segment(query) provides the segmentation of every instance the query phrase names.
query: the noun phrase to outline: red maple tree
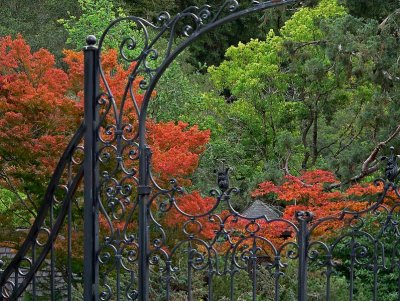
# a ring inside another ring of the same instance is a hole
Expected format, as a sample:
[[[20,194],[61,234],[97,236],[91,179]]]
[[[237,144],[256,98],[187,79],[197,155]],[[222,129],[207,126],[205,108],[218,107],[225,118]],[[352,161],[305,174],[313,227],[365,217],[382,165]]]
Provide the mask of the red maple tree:
[[[20,34],[15,40],[8,36],[0,39],[0,187],[8,188],[12,185],[18,195],[22,191],[23,204],[16,202],[12,205],[15,210],[29,210],[31,214],[30,221],[34,218],[51,175],[66,145],[82,120],[83,112],[83,53],[65,50],[65,70],[57,67],[55,57],[48,51],[43,49],[33,52]],[[154,173],[160,182],[166,182],[172,177],[185,184],[190,184],[189,176],[197,167],[199,158],[210,138],[210,132],[200,130],[195,126],[180,122],[171,122],[157,123],[148,119],[148,140],[153,152],[153,163]],[[125,89],[126,82],[135,65],[126,66],[118,62],[118,51],[110,50],[102,53],[102,68],[114,97],[119,105]],[[137,116],[132,101],[128,101],[125,106],[124,120],[137,128]],[[140,105],[144,97],[139,86],[140,77],[133,82],[135,97]],[[74,243],[80,244],[82,240],[78,232],[74,233]],[[112,113],[107,119],[112,123]],[[12,226],[6,223],[3,228]],[[113,226],[123,227],[121,223]],[[1,222],[8,220],[0,217]],[[103,83],[100,88],[105,91]]]
[[[266,181],[259,184],[252,194],[254,198],[265,198],[266,203],[273,199],[283,207],[283,214],[282,218],[294,224],[298,223],[295,216],[297,211],[308,211],[313,213],[313,223],[324,218],[333,217],[315,228],[312,233],[313,238],[332,237],[338,228],[342,228],[345,224],[350,222],[352,215],[348,214],[339,219],[343,211],[356,212],[367,208],[382,190],[382,186],[377,186],[372,183],[356,184],[343,191],[337,190],[329,191],[329,184],[338,182],[336,178],[332,172],[322,170],[304,171],[300,176],[286,176],[280,184],[276,184],[270,181]],[[289,239],[295,239],[295,232],[293,227],[287,222],[276,220],[272,222],[263,218],[255,220],[243,218],[226,210],[217,209],[208,215],[200,217],[198,216],[210,211],[216,203],[215,199],[208,197],[202,197],[198,191],[176,199],[176,204],[186,215],[194,215],[194,219],[181,213],[173,207],[166,223],[170,227],[175,227],[178,231],[174,234],[187,236],[182,230],[182,224],[189,223],[194,228],[193,233],[197,237],[211,241],[218,235],[222,233],[229,233],[230,242],[227,241],[219,244],[220,251],[226,251],[245,237],[260,237],[259,242],[269,248],[267,243],[263,243],[261,238],[269,240],[275,247],[279,247]],[[215,213],[224,223],[219,225],[219,221],[212,217]]]
[[[69,139],[77,127],[82,117],[83,97],[83,53],[66,50],[64,61],[68,67],[66,71],[56,67],[55,57],[45,48],[33,53],[23,38],[19,35],[15,40],[8,36],[0,39],[0,127],[0,150],[1,168],[17,181],[20,189],[29,184],[32,191],[40,193],[43,189]],[[179,122],[156,123],[149,120],[148,130],[149,143],[153,150],[153,164],[155,172],[164,180],[174,177],[183,179],[192,173],[197,168],[199,157],[209,140],[210,132],[199,130],[196,126],[192,127],[185,123]],[[108,82],[116,100],[119,102],[124,92],[126,80],[134,67],[133,63],[127,68],[118,62],[118,53],[114,49],[102,53],[102,66]],[[135,125],[137,121],[132,102],[127,102],[125,110],[129,122]],[[140,77],[134,81],[134,90],[139,92]],[[138,92],[135,96],[140,105],[143,95]]]
[[[299,177],[291,176],[286,176],[284,181],[279,185],[274,184],[273,182],[267,181],[259,184],[258,188],[252,193],[253,197],[261,198],[269,196],[272,197],[284,207],[283,218],[295,222],[295,213],[298,211],[308,211],[313,213],[313,221],[320,219],[330,217],[339,217],[344,210],[351,212],[356,212],[367,208],[370,202],[376,199],[377,195],[382,191],[382,187],[374,185],[373,183],[357,184],[350,187],[343,191],[338,190],[330,191],[328,188],[330,183],[339,182],[331,171],[313,170],[311,171],[304,171]],[[338,227],[342,227],[351,217],[351,215],[347,215],[339,221],[333,219],[323,223],[314,230],[313,235],[317,237],[320,236],[331,236]]]
[[[28,45],[20,35],[14,41],[8,36],[0,39],[0,166],[3,177],[7,175],[14,183],[21,192],[29,192],[33,195],[41,195],[46,182],[53,171],[63,150],[68,142],[68,138],[77,126],[81,116],[80,104],[69,97],[68,74],[55,66],[55,57],[48,51],[43,49],[33,53]]]

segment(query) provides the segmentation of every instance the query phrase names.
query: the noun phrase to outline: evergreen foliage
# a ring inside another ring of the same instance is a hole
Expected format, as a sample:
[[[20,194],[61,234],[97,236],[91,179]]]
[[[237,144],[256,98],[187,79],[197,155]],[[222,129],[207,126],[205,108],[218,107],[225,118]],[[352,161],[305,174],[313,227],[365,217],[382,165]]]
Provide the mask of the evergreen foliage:
[[[276,10],[235,21],[202,38],[175,61],[161,79],[149,109],[148,140],[153,150],[153,171],[160,183],[165,184],[173,177],[187,186],[188,195],[173,200],[187,215],[210,211],[215,200],[203,196],[215,185],[214,170],[219,159],[226,159],[233,168],[233,186],[239,186],[241,193],[232,206],[240,212],[255,198],[281,206],[285,218],[292,221],[296,210],[312,210],[318,218],[336,214],[345,208],[364,209],[376,197],[377,188],[370,183],[381,169],[380,158],[391,144],[399,151],[400,115],[400,95],[399,40],[400,4],[398,0],[309,0],[288,10]],[[132,14],[154,20],[159,12],[167,9],[173,16],[189,5],[203,5],[203,0],[69,0],[62,3],[52,0],[35,2],[9,0],[0,7],[0,123],[0,225],[3,230],[0,241],[5,237],[17,245],[21,240],[11,229],[28,226],[34,218],[48,180],[67,141],[79,123],[82,113],[82,53],[78,53],[88,34],[95,34],[98,38],[112,19]],[[121,36],[141,36],[137,26],[125,23],[111,34],[102,56],[109,64],[104,73],[110,78],[117,100],[123,93],[124,84],[133,66],[122,65],[114,48],[119,46]],[[339,248],[337,256],[343,259],[332,284],[336,300],[343,300],[348,278],[348,254]],[[372,282],[370,270],[361,268],[356,272],[357,300],[371,300],[368,283]],[[168,231],[179,238],[176,229],[188,220],[187,216],[172,210],[158,215]],[[290,264],[286,268],[288,278],[282,278],[282,300],[294,300],[296,288],[296,267]],[[390,300],[398,280],[392,272],[380,272],[383,282],[378,293]],[[284,228],[278,226],[273,229],[261,222],[260,233],[278,245],[282,243]],[[324,289],[324,278],[310,267],[310,274],[315,281],[310,286],[310,300],[320,300],[318,296]],[[185,300],[185,263],[176,262],[182,273],[173,282],[177,300]],[[215,279],[213,287],[218,301],[228,297],[228,277]],[[199,273],[194,278],[195,298],[200,300],[207,295],[205,276]],[[313,232],[317,237],[331,240],[336,229],[344,227],[344,220]],[[198,236],[205,240],[215,237],[215,225],[207,224],[207,214],[197,220],[204,224]],[[235,295],[247,301],[250,280],[242,270],[236,277],[243,277]],[[223,226],[237,233],[233,240],[244,236],[246,224],[228,218]],[[271,286],[273,279],[267,270],[260,268],[260,285]],[[376,231],[376,225],[382,222],[378,217],[366,216],[366,230]],[[151,295],[162,300],[161,287],[153,279]],[[383,242],[390,251],[392,241],[384,236]],[[168,40],[162,38],[159,45],[161,54]],[[107,228],[107,222],[100,216],[100,229]],[[82,237],[76,233],[74,244],[82,244]],[[261,286],[262,298],[271,298],[270,292],[265,292]],[[229,211],[223,208],[217,214],[228,217]],[[228,247],[221,242],[221,250]],[[123,227],[115,221],[116,228]]]
[[[79,7],[76,0],[68,0],[64,1],[48,0],[33,1],[25,0],[7,0],[1,1],[0,10],[0,36],[12,35],[14,38],[18,34],[22,34],[34,51],[39,50],[41,48],[49,49],[57,58],[61,58],[63,48],[65,48],[65,42],[67,38],[67,34],[61,25],[56,20],[67,17],[69,13],[76,15],[79,14]]]

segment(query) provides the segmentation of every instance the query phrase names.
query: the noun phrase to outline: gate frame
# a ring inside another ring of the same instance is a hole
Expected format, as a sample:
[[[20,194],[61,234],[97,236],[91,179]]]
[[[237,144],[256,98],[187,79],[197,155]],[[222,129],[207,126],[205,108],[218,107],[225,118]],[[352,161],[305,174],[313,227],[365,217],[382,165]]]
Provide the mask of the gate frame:
[[[222,201],[227,201],[230,216],[247,220],[247,226],[257,224],[258,219],[262,219],[269,224],[273,222],[284,222],[291,227],[294,239],[277,248],[272,245],[271,249],[274,253],[275,276],[282,272],[280,258],[285,246],[292,245],[296,249],[288,257],[298,262],[298,301],[307,301],[307,269],[309,262],[316,258],[315,247],[320,246],[325,253],[322,267],[326,268],[326,298],[330,300],[330,277],[335,264],[332,260],[335,247],[346,238],[350,238],[351,258],[349,295],[352,301],[354,293],[354,265],[357,261],[358,236],[367,235],[374,249],[371,260],[374,274],[373,300],[377,300],[378,280],[378,271],[396,271],[400,276],[400,261],[397,250],[392,250],[396,258],[387,263],[384,252],[378,256],[378,247],[385,251],[380,240],[384,231],[390,230],[400,234],[399,222],[393,218],[394,211],[400,208],[400,193],[398,185],[399,168],[393,146],[390,156],[382,157],[386,162],[385,176],[376,180],[374,184],[382,187],[382,192],[376,201],[359,211],[344,209],[336,215],[315,219],[312,213],[307,211],[295,212],[294,221],[281,218],[269,219],[265,216],[248,218],[237,212],[230,204],[230,197],[239,191],[229,186],[228,170],[224,166],[218,173],[218,189],[213,189],[210,194],[215,200],[214,207],[205,213],[191,215],[182,211],[174,201],[174,193],[180,189],[174,181],[170,190],[158,187],[151,174],[151,151],[146,142],[146,123],[149,101],[158,82],[167,69],[180,53],[206,33],[226,23],[252,13],[284,5],[297,3],[301,0],[281,0],[253,1],[241,10],[237,0],[224,0],[222,5],[212,12],[212,6],[190,7],[172,18],[166,11],[159,14],[157,25],[138,17],[124,17],[111,22],[100,38],[97,47],[95,36],[88,36],[84,50],[84,121],[78,129],[63,153],[51,179],[36,218],[27,237],[10,263],[2,270],[3,264],[0,260],[0,300],[18,300],[31,282],[34,299],[36,288],[35,275],[48,257],[50,261],[50,293],[52,301],[56,299],[55,271],[55,253],[54,244],[66,218],[68,225],[67,244],[68,299],[71,300],[72,281],[71,207],[80,182],[84,178],[84,301],[111,300],[112,290],[108,285],[110,292],[99,291],[99,266],[102,260],[99,242],[99,211],[105,212],[101,198],[102,188],[100,169],[101,142],[107,146],[100,134],[100,128],[105,116],[100,114],[99,106],[105,100],[116,106],[100,63],[102,45],[111,28],[124,21],[134,22],[145,34],[144,46],[136,60],[125,56],[124,47],[133,50],[138,46],[132,37],[125,38],[120,45],[120,54],[126,62],[138,62],[128,79],[122,102],[126,100],[134,79],[145,73],[150,79],[149,83],[142,79],[139,87],[145,92],[143,102],[140,108],[133,98],[138,119],[138,131],[132,139],[123,135],[126,125],[121,122],[123,109],[115,117],[115,135],[126,144],[118,145],[120,157],[127,145],[135,148],[134,160],[139,160],[139,174],[138,179],[133,171],[119,170],[134,179],[138,197],[134,204],[135,215],[138,208],[139,228],[138,238],[124,238],[124,243],[137,246],[139,256],[132,261],[138,264],[139,276],[135,275],[128,289],[135,285],[135,289],[128,292],[128,298],[141,301],[149,301],[149,267],[154,260],[152,256],[163,247],[162,243],[150,245],[150,222],[158,223],[150,214],[150,206],[157,195],[167,195],[172,201],[169,208],[160,211],[165,213],[173,206],[188,219],[184,224],[183,229],[194,220],[201,228],[200,218],[212,215]],[[261,239],[269,243],[268,239],[257,235],[258,230],[250,230],[245,238],[239,240],[230,250],[232,264],[222,272],[207,261],[209,275],[226,273],[231,276],[231,300],[234,294],[232,276],[242,267],[236,262],[238,246],[249,237],[253,240],[253,246],[248,256],[254,268],[257,263],[256,240]],[[350,221],[350,232],[342,234],[331,243],[311,239],[314,230],[324,222]],[[363,214],[375,214],[382,210],[388,215],[376,238],[363,230]],[[147,63],[147,59],[156,60],[158,55],[154,46],[165,32],[170,33],[165,56],[154,70]],[[200,258],[193,251],[192,242],[200,242],[214,252],[214,243],[207,243],[186,232],[191,238],[181,241],[190,245],[188,252],[188,275],[194,268],[193,263]],[[176,23],[188,17],[196,24],[194,29],[187,23],[183,23],[186,38],[176,44]],[[392,208],[385,207],[384,198],[389,191],[393,191],[399,200]],[[229,235],[221,218],[217,235]],[[56,200],[55,190],[61,186],[65,192],[62,199]],[[252,297],[256,299],[256,274],[253,270]],[[171,277],[171,257],[166,256],[167,277]],[[279,299],[279,276],[275,278],[275,300]],[[121,261],[123,248],[119,247],[114,260]],[[151,40],[147,32],[148,27],[158,34]],[[393,247],[400,245],[400,235],[392,235],[396,242]],[[84,151],[84,159],[73,158],[75,154]],[[106,92],[100,94],[100,81],[105,84]],[[212,296],[211,276],[208,283],[209,296]],[[397,293],[400,299],[400,279],[399,275]],[[166,282],[167,299],[171,282]],[[46,237],[43,241],[38,239],[40,233]],[[119,157],[115,160],[120,164],[123,158]],[[116,294],[119,301],[121,294],[119,290]],[[118,290],[121,284],[116,276]],[[113,145],[117,138],[107,143]],[[123,198],[131,195],[120,193]],[[187,299],[193,301],[190,292]],[[121,187],[123,181],[116,180]],[[157,229],[164,233],[161,226]],[[84,141],[84,150],[80,144]],[[57,201],[57,210],[53,210]],[[365,256],[367,250],[360,255]],[[117,234],[116,240],[121,241]]]
[[[139,183],[138,187],[139,207],[139,250],[138,301],[149,301],[149,217],[148,204],[151,191],[149,170],[150,170],[151,153],[146,141],[146,125],[147,111],[151,96],[158,82],[166,70],[179,54],[205,34],[227,23],[251,14],[285,5],[298,3],[300,0],[284,0],[252,1],[248,8],[240,10],[239,0],[225,0],[218,9],[211,22],[204,24],[202,22],[211,17],[211,5],[205,5],[199,8],[195,7],[189,7],[173,18],[166,12],[160,13],[158,20],[164,22],[163,27],[158,27],[141,18],[133,17],[123,17],[112,21],[101,36],[97,48],[95,36],[87,36],[87,45],[84,49],[85,59],[85,79],[84,100],[86,133],[85,137],[84,188],[84,214],[85,220],[84,237],[85,241],[84,250],[84,292],[85,300],[98,300],[99,270],[98,254],[99,250],[98,231],[98,221],[99,201],[98,196],[99,174],[96,157],[98,149],[97,143],[98,139],[96,129],[98,125],[98,109],[96,105],[99,95],[99,79],[101,52],[102,44],[110,29],[121,21],[129,20],[140,24],[145,31],[147,26],[159,29],[161,32],[171,26],[184,17],[190,16],[194,18],[198,26],[191,32],[187,34],[187,38],[168,54],[157,68],[146,90],[143,102],[140,108],[139,121]],[[306,301],[307,273],[307,250],[308,232],[307,225],[310,220],[311,213],[302,212],[297,217],[301,227],[298,237],[299,247],[299,282],[298,301]],[[147,57],[153,46],[161,35],[159,35],[142,50],[139,60]],[[174,42],[171,35],[168,45],[170,51]],[[225,17],[219,18],[227,7],[229,12]],[[191,9],[197,10],[198,16],[187,12]],[[123,48],[125,40],[120,45],[120,52],[123,56]]]

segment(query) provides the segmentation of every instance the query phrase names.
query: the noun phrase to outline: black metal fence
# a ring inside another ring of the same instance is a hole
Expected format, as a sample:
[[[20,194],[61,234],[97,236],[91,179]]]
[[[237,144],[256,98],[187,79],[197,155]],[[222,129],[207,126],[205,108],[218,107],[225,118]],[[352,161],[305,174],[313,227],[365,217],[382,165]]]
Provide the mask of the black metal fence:
[[[396,158],[393,154],[388,160],[385,177],[375,182],[383,190],[377,200],[361,212],[345,210],[336,216],[316,219],[311,212],[297,212],[292,220],[259,216],[245,216],[235,210],[232,202],[239,190],[230,186],[227,168],[218,172],[216,189],[211,190],[211,205],[194,214],[185,211],[178,200],[185,191],[172,179],[169,187],[161,187],[152,173],[151,152],[146,140],[146,125],[148,105],[157,83],[167,68],[182,51],[204,34],[223,24],[254,12],[297,1],[252,1],[242,8],[237,1],[230,0],[215,9],[210,6],[190,7],[173,18],[166,11],[159,15],[157,25],[137,17],[128,17],[115,20],[106,30],[96,46],[96,38],[89,35],[85,49],[85,119],[65,151],[50,182],[42,207],[27,237],[12,260],[4,265],[0,278],[1,300],[154,300],[254,300],[400,300],[399,214],[400,196],[396,185],[398,173]],[[120,42],[120,56],[126,63],[137,62],[127,80],[122,97],[115,97],[109,86],[100,62],[101,52],[108,34],[123,22],[131,22],[140,37],[127,37]],[[165,216],[172,212],[183,221],[179,228],[165,227]],[[332,238],[322,238],[318,232],[322,227],[338,234]],[[168,37],[168,42],[161,51],[156,48],[161,37]],[[382,281],[390,285],[390,291],[381,291]],[[38,276],[41,270],[47,271],[47,279]],[[140,79],[139,85],[133,85],[136,79]],[[390,193],[390,202],[385,200]],[[367,283],[359,279],[370,279]],[[143,99],[137,100],[139,93]]]

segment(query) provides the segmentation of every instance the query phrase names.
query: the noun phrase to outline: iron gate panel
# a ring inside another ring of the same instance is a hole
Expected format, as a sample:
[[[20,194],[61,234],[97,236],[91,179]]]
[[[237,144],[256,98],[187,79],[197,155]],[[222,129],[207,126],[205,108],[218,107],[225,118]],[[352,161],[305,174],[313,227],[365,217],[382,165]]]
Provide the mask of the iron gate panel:
[[[49,300],[60,298],[55,278],[57,270],[54,244],[65,220],[67,237],[66,288],[61,298],[74,301],[72,284],[80,281],[72,268],[72,223],[71,208],[75,199],[80,196],[79,185],[83,177],[84,217],[84,269],[83,274],[84,300],[216,300],[279,300],[290,300],[281,287],[283,281],[294,281],[297,287],[294,298],[301,300],[311,299],[308,279],[316,270],[323,274],[325,296],[317,300],[339,300],[331,293],[337,269],[347,270],[349,282],[348,300],[355,300],[355,280],[357,269],[362,267],[371,271],[373,278],[371,285],[373,300],[378,300],[379,273],[390,272],[398,277],[396,292],[400,301],[398,199],[388,204],[384,198],[390,193],[400,198],[397,186],[398,169],[394,152],[388,159],[385,177],[374,182],[383,189],[380,197],[366,209],[358,212],[347,210],[336,216],[316,220],[311,212],[297,212],[293,220],[263,216],[245,216],[234,209],[233,202],[240,190],[230,186],[228,168],[222,166],[216,175],[217,187],[210,192],[210,206],[194,214],[184,210],[178,198],[187,192],[172,178],[169,187],[163,187],[152,173],[152,154],[146,139],[147,110],[156,85],[168,67],[181,52],[204,34],[230,21],[261,10],[298,2],[294,0],[280,1],[252,1],[242,8],[236,0],[227,0],[219,7],[190,7],[173,18],[166,11],[159,15],[157,24],[135,17],[126,17],[113,21],[100,38],[97,47],[95,37],[89,35],[85,49],[85,120],[63,155],[51,182],[42,207],[26,240],[0,276],[1,300],[17,300],[29,288],[33,299],[38,300],[36,275],[40,267],[50,265]],[[108,82],[110,78],[101,63],[101,52],[112,30],[124,22],[131,22],[140,37],[124,37],[120,44],[120,57],[128,65],[133,64],[123,89],[117,92],[110,89]],[[346,225],[333,241],[323,240],[314,233],[326,226]],[[165,217],[172,212],[184,219],[181,228],[173,231],[165,227]],[[215,290],[226,284],[226,299],[214,299]],[[377,226],[370,232],[365,223],[365,216],[375,217]],[[235,289],[241,285],[248,285],[248,296],[238,296]],[[287,238],[281,242],[274,241],[273,229],[282,229],[278,234]],[[200,296],[195,292],[199,283],[208,289],[207,293]],[[349,262],[337,262],[338,253],[348,254]],[[157,49],[161,38],[168,36],[168,44],[162,49]],[[178,31],[182,31],[184,38],[176,42]],[[84,160],[75,157],[83,151]],[[385,244],[387,240],[393,241],[389,248]],[[269,287],[260,287],[260,283],[267,283]]]

